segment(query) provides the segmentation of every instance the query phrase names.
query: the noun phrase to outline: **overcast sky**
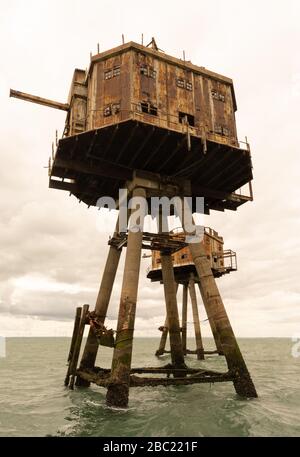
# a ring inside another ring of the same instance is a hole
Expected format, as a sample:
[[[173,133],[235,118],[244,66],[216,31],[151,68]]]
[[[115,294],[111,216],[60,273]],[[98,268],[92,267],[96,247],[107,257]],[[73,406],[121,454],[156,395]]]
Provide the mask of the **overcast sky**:
[[[254,169],[254,202],[243,205],[237,212],[213,213],[205,218],[205,225],[213,227],[223,235],[226,247],[237,251],[239,270],[217,281],[234,329],[238,336],[292,336],[300,333],[300,323],[299,162],[300,68],[299,57],[300,35],[300,4],[297,0],[273,1],[176,1],[68,1],[31,1],[1,0],[0,33],[0,141],[1,146],[0,187],[0,336],[70,335],[76,306],[86,303],[94,305],[107,250],[107,239],[114,226],[115,214],[106,215],[86,206],[64,192],[48,189],[47,164],[56,128],[61,135],[66,113],[9,98],[9,87],[66,103],[74,67],[85,69],[89,63],[89,52],[95,54],[98,41],[102,51],[121,44],[121,34],[125,34],[125,41],[141,41],[142,32],[146,43],[155,37],[159,47],[169,54],[180,57],[185,49],[186,60],[233,78],[238,106],[237,118],[239,139],[247,136],[251,146]],[[145,272],[150,259],[142,260],[135,335],[158,335],[157,327],[164,322],[163,286],[148,283]],[[120,267],[108,315],[110,324],[115,328],[122,274]],[[209,336],[208,324],[203,324],[203,334]],[[200,309],[201,319],[206,319],[202,303]],[[101,222],[106,228],[106,234],[101,229]]]

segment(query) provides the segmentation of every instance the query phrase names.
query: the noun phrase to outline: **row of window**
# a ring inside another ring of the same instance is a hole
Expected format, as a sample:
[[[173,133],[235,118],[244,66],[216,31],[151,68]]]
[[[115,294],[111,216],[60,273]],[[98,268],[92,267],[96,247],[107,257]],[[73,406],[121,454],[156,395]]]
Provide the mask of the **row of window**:
[[[230,132],[228,128],[224,126],[220,125],[215,125],[214,130],[215,133],[225,136],[229,136],[230,134]]]
[[[120,66],[115,66],[115,67],[104,72],[104,79],[107,80],[112,79],[110,78],[116,77],[120,75]]]
[[[150,78],[155,79],[156,79],[156,70],[147,65],[144,64],[140,66],[140,74],[141,74]]]
[[[120,112],[120,103],[112,103],[114,104],[110,104],[105,107],[103,113],[104,117],[106,117],[117,114]]]
[[[179,257],[183,260],[183,259],[187,259],[188,257],[188,255],[187,254],[183,254]],[[159,258],[157,259],[156,260],[156,264],[161,264],[161,259]],[[172,257],[173,262],[175,260],[173,256]]]
[[[140,68],[140,74],[151,78],[156,79],[156,72],[154,69],[147,65],[142,65]],[[111,78],[119,76],[121,72],[120,70],[120,66],[115,66],[115,67],[104,72],[104,79],[107,80],[111,79]],[[191,82],[180,78],[177,78],[176,83],[178,87],[188,90],[188,91],[192,91],[193,87]],[[218,90],[213,89],[211,92],[213,98],[220,101],[225,102],[225,96],[217,91]]]
[[[181,88],[184,88],[189,91],[192,91],[192,83],[189,81],[183,80],[185,79],[178,78],[176,81],[177,86]]]
[[[149,114],[154,116],[158,116],[158,110],[157,106],[150,102],[146,101],[142,101],[138,106],[138,110],[143,113]],[[104,109],[103,113],[104,117],[106,117],[120,113],[120,102],[107,105]],[[188,125],[193,126],[195,125],[195,120],[193,115],[186,113],[182,112],[178,112],[178,121],[181,123],[188,123]],[[214,125],[214,132],[221,135],[226,136],[230,135],[229,129],[225,126],[218,124]]]

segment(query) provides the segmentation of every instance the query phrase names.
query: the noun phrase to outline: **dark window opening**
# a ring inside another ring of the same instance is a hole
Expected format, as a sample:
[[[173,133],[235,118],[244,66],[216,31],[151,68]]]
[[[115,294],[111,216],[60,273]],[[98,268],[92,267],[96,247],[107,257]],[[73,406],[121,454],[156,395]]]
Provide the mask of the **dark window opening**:
[[[109,105],[105,107],[104,110],[104,117],[107,117],[111,115],[112,114],[111,107],[110,105]]]
[[[179,78],[178,80],[177,78],[177,86],[181,88],[184,88],[185,84],[184,80]]]
[[[224,102],[225,102],[225,96],[217,91],[218,90],[213,89],[211,92],[212,96],[213,99],[218,100]]]
[[[105,71],[104,76],[105,80],[111,79],[113,75],[113,74],[112,70],[107,70],[109,71]]]
[[[148,113],[149,111],[149,103],[145,102],[141,102],[141,111],[145,113]]]
[[[150,68],[149,71],[149,77],[154,78],[152,79],[156,79],[156,72],[155,70]]]
[[[146,65],[141,65],[140,70],[140,74],[147,76],[148,76],[148,66]]]
[[[156,79],[156,70],[155,70],[147,65],[143,64],[140,67],[140,74],[151,78]]]
[[[120,103],[115,103],[108,105],[105,107],[103,112],[104,116],[105,117],[106,117],[117,114],[120,112]]]
[[[183,124],[186,122],[189,124],[187,125],[193,126],[195,125],[195,121],[194,116],[183,112],[179,112],[179,122]]]
[[[111,78],[119,76],[121,71],[120,68],[120,66],[117,66],[112,69],[110,69],[104,72],[104,79],[107,80],[111,79]]]
[[[116,66],[115,68],[114,66],[113,72],[113,76],[115,77],[120,75],[120,66]]]
[[[157,107],[154,105],[152,103],[143,101],[143,102],[140,103],[140,108],[143,113],[147,113],[148,114],[157,116],[158,112]]]
[[[157,116],[158,112],[157,114],[157,107],[151,104],[150,105],[149,110],[149,114]]]
[[[214,132],[220,135],[226,136],[230,136],[230,132],[228,128],[224,126],[219,125],[215,125],[214,130]]]
[[[116,114],[120,112],[120,103],[116,103],[112,104],[112,114]]]
[[[212,96],[212,98],[217,99],[218,99],[218,92],[216,90],[212,90],[211,92]]]
[[[190,91],[192,91],[192,83],[187,81],[186,84],[186,89]]]
[[[187,254],[182,254],[181,257],[181,259],[186,259],[187,258]]]

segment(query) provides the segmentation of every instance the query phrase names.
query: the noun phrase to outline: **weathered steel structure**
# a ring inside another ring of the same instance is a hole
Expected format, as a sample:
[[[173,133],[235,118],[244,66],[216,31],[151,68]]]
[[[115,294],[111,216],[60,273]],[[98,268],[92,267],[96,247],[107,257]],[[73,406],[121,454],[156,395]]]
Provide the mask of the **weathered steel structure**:
[[[235,119],[236,103],[232,80],[186,61],[169,56],[158,49],[154,38],[148,46],[130,42],[92,57],[88,71],[75,69],[67,104],[60,103],[11,90],[12,96],[67,111],[67,116],[63,136],[57,143],[57,148],[49,163],[49,187],[69,192],[89,206],[96,205],[99,197],[108,196],[119,199],[119,188],[126,188],[130,197],[149,199],[154,196],[179,197],[182,202],[185,197],[205,197],[204,213],[209,214],[210,210],[235,210],[242,204],[253,199],[251,190],[252,170],[250,150],[248,143],[242,148],[237,137]],[[125,407],[128,402],[129,386],[183,384],[232,381],[237,394],[253,398],[257,394],[232,329],[216,284],[214,274],[202,243],[189,243],[189,249],[202,297],[219,352],[225,355],[229,372],[219,373],[202,369],[190,369],[185,365],[179,322],[172,255],[188,245],[184,240],[177,240],[163,229],[163,214],[159,214],[158,233],[143,233],[143,217],[138,231],[120,231],[118,220],[110,245],[94,312],[89,314],[87,305],[77,310],[65,384],[87,386],[91,382],[107,387],[107,404]],[[143,248],[160,252],[162,282],[164,287],[171,351],[171,364],[164,367],[131,368],[132,348],[141,254]],[[112,333],[104,324],[121,252],[126,246],[126,255],[116,336],[112,338]],[[99,343],[114,347],[111,370],[96,368],[95,364]],[[82,359],[78,368],[78,357],[85,324],[91,326]],[[136,374],[157,373],[159,377],[141,377]],[[249,188],[248,196],[238,190],[247,184]],[[180,212],[179,216],[184,227],[184,214]],[[193,204],[190,213],[197,209]]]
[[[184,355],[191,354],[196,354],[199,360],[204,359],[204,354],[216,354],[223,355],[218,335],[214,330],[213,335],[215,339],[216,350],[212,351],[205,351],[203,346],[195,285],[201,286],[188,244],[175,252],[172,256],[172,260],[174,272],[174,277],[177,291],[182,284],[182,300],[181,335],[183,351]],[[237,270],[237,266],[236,253],[230,249],[224,250],[223,246],[224,242],[222,237],[214,230],[209,227],[204,227],[204,230],[202,243],[214,277],[217,278],[229,273]],[[147,277],[153,282],[162,282],[162,277],[161,256],[159,251],[152,251],[151,264],[148,268]],[[190,296],[195,334],[196,346],[196,350],[191,350],[187,348],[187,315],[188,295]],[[168,320],[166,317],[164,325],[158,328],[162,333],[158,350],[156,352],[157,357],[171,351],[165,349],[168,335]],[[169,233],[172,240],[184,241],[185,235],[182,230],[178,231],[173,231]]]

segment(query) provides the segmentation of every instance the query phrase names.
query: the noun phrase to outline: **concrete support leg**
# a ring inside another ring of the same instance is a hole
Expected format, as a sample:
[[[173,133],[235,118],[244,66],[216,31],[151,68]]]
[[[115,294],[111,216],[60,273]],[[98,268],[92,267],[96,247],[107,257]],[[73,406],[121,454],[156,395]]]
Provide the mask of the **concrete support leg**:
[[[161,338],[160,341],[159,348],[156,352],[155,355],[158,356],[162,355],[165,353],[165,349],[167,340],[168,333],[169,331],[168,326],[168,322],[167,315],[165,321],[164,325],[164,329],[162,332]],[[177,283],[175,283],[176,293],[177,294],[179,284]]]
[[[109,251],[104,270],[99,291],[96,302],[95,309],[96,314],[100,318],[102,323],[104,323],[107,313],[109,303],[115,278],[122,250],[110,245]],[[92,328],[90,328],[84,351],[80,365],[80,369],[93,368],[95,364],[99,344]],[[77,376],[76,386],[89,386],[90,383],[78,377]],[[115,229],[114,236],[119,232],[119,217]]]
[[[107,404],[111,406],[126,407],[128,403],[130,376],[135,318],[141,255],[143,231],[134,231],[130,229],[128,235],[125,264],[119,310],[116,341],[113,356],[110,383],[108,387],[106,399]],[[146,198],[145,190],[137,187],[133,192],[133,198]],[[144,216],[141,216],[140,225],[142,228]]]
[[[199,316],[197,300],[196,296],[195,283],[194,279],[192,277],[189,281],[189,286],[188,284],[192,307],[193,319],[195,332],[196,348],[197,359],[199,360],[203,360],[204,358],[204,351],[201,333]]]
[[[187,345],[187,304],[188,288],[187,284],[183,284],[183,288],[182,305],[182,343],[183,351],[184,355],[186,355]]]
[[[162,277],[163,277],[164,290],[166,306],[170,343],[171,355],[172,364],[177,368],[181,368],[185,366],[184,361],[184,357],[180,332],[179,318],[176,295],[176,289],[172,259],[171,255],[169,253],[161,252]],[[175,372],[173,376],[177,376]]]
[[[245,362],[237,342],[222,300],[212,272],[209,260],[207,259],[203,243],[194,242],[189,244],[190,251],[195,265],[200,282],[200,289],[203,301],[207,314],[213,323],[220,338],[221,344],[230,373],[234,376],[234,386],[238,395],[245,397],[257,397],[257,393],[251,378]],[[183,215],[181,212],[180,216],[183,228],[184,226]],[[191,220],[190,210],[185,206],[185,211],[189,211],[189,219]]]
[[[213,319],[209,316],[208,315],[208,320],[210,324],[211,329],[218,353],[220,355],[224,355],[222,348],[221,343],[220,337],[218,333]],[[198,284],[200,293],[201,293],[202,296],[201,290],[199,282]]]

